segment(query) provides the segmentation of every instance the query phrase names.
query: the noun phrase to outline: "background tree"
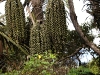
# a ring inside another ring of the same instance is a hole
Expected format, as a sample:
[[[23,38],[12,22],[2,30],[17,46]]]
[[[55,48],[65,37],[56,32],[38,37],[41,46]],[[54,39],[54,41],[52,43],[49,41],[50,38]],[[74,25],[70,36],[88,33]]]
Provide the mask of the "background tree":
[[[68,1],[70,13],[70,17],[74,26],[76,30],[85,42],[85,43],[90,47],[96,52],[100,55],[100,51],[99,48],[96,47],[95,44],[91,43],[88,39],[87,36],[85,36],[83,32],[82,31],[82,30],[79,25],[77,19],[77,17],[75,13],[74,8],[73,1],[69,0]]]

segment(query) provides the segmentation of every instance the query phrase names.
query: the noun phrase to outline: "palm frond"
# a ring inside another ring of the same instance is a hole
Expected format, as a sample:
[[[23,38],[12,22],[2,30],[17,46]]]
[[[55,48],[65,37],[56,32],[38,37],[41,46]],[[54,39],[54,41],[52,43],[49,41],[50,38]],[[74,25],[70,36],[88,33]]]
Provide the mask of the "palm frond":
[[[28,52],[26,52],[27,50],[23,47],[17,43],[15,42],[9,37],[4,33],[2,32],[0,32],[0,36],[1,36],[5,39],[6,39],[7,44],[11,44],[16,47],[20,50],[25,54],[28,55]]]

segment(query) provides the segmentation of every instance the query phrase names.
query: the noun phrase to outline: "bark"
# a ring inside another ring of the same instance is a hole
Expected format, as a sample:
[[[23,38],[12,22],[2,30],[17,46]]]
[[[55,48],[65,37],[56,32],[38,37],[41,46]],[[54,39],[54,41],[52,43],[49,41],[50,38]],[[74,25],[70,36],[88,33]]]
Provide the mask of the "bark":
[[[31,7],[27,6],[27,10],[29,14],[29,18],[30,17],[34,27],[36,26],[35,21],[30,10],[30,8]]]
[[[44,1],[45,0],[31,0],[31,3],[33,7],[32,11],[35,16],[36,21],[39,20],[37,21],[42,21],[43,19],[43,13],[42,8]]]
[[[25,0],[24,5],[23,3],[24,8],[27,4],[27,10],[31,19],[34,26],[37,25],[34,23],[39,22],[41,25],[43,21],[43,13],[42,8],[44,1],[45,0]],[[29,3],[31,3],[33,8],[32,7],[32,12],[30,9]]]
[[[84,41],[85,41],[86,44],[97,53],[100,55],[100,51],[96,46],[96,45],[89,41],[87,37],[86,37],[82,31],[82,29],[81,29],[77,20],[77,18],[76,14],[74,10],[73,0],[68,0],[69,7],[70,13],[70,17],[73,24],[76,30]]]
[[[72,53],[72,54],[65,57],[59,60],[60,61],[62,61],[68,58],[75,56],[82,48],[83,47],[80,47],[76,49],[75,52]]]
[[[3,47],[1,39],[0,41],[0,56],[2,56],[3,52]]]

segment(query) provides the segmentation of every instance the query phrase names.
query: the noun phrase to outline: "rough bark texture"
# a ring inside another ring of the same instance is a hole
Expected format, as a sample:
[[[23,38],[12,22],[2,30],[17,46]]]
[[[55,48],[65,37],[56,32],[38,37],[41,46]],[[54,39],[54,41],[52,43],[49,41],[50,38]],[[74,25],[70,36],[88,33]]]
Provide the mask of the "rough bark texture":
[[[70,17],[74,26],[76,30],[83,39],[88,46],[92,48],[92,49],[100,55],[100,49],[97,48],[93,43],[88,40],[88,39],[84,34],[81,29],[77,20],[77,17],[74,10],[73,0],[68,0],[69,7],[70,13]]]
[[[3,47],[1,39],[0,41],[0,56],[2,56],[3,52]]]
[[[43,19],[43,13],[42,8],[44,1],[45,0],[31,0],[31,3],[33,7],[32,12],[35,16],[35,19],[39,21],[42,21]]]

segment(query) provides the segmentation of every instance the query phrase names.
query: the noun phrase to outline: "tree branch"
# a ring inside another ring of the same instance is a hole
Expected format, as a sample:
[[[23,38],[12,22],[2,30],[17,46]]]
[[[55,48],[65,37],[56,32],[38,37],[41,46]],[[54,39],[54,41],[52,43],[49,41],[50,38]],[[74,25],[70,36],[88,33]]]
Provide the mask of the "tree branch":
[[[83,48],[81,47],[80,47],[76,49],[75,52],[72,53],[72,54],[61,59],[58,61],[66,60],[64,59],[69,58],[74,56]]]
[[[82,29],[81,29],[77,20],[77,18],[76,14],[74,10],[73,0],[68,0],[69,7],[70,13],[70,17],[74,26],[76,30],[85,42],[89,47],[92,47],[90,48],[94,50],[94,51],[100,55],[100,50],[94,45],[96,44],[94,44],[88,40],[88,39],[84,34],[82,31]]]
[[[76,49],[75,52],[68,56],[67,57],[67,58],[75,56],[82,48],[83,47],[80,47]]]
[[[2,36],[14,45],[21,50],[24,54],[29,55],[27,51],[26,53],[26,50],[18,44],[16,43],[10,38],[6,35],[4,33],[0,32],[0,36]]]

